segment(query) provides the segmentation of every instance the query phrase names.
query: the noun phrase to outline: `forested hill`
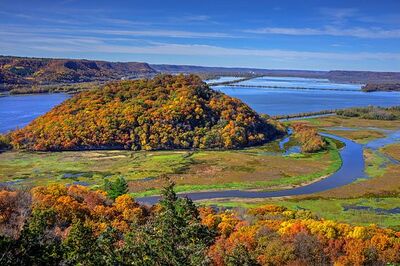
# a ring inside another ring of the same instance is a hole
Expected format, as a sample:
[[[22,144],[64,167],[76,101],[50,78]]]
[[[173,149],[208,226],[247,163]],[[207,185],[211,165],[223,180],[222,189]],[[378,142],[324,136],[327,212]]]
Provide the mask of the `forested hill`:
[[[373,83],[368,83],[362,87],[362,90],[366,92],[383,91],[400,91],[400,83],[377,83],[379,84]]]
[[[282,133],[276,126],[262,118],[248,106],[239,100],[210,89],[198,76],[172,75],[160,75],[152,79],[144,79],[132,81],[121,81],[108,84],[104,87],[80,93],[71,98],[44,115],[36,119],[23,129],[18,130],[12,134],[12,141],[15,148],[34,150],[69,150],[92,149],[123,149],[144,150],[202,148],[236,148],[264,143]]]
[[[69,83],[96,81],[105,81],[126,78],[133,78],[146,76],[157,73],[147,63],[131,62],[124,63],[120,62],[115,62],[97,61],[78,59],[60,59],[38,58],[12,57],[6,56],[0,56],[0,83],[5,86],[28,85],[46,84]]]
[[[204,77],[224,75],[244,76],[283,76],[328,79],[335,82],[374,83],[400,83],[400,72],[394,72],[350,71],[322,71],[300,70],[271,69],[222,67],[212,67],[189,65],[150,64],[137,62],[113,62],[93,60],[77,59],[30,58],[25,57],[5,56],[0,56],[0,90],[13,90],[17,93],[58,91],[53,87],[70,86],[79,83],[83,83],[94,82],[95,84],[113,80],[130,79],[141,77],[151,77],[158,73],[175,74],[179,73],[192,74],[200,74]]]

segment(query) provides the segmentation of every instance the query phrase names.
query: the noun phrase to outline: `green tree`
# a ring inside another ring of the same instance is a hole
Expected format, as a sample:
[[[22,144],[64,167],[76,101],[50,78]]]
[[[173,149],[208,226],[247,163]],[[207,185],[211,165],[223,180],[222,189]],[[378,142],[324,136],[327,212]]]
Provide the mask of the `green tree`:
[[[125,242],[126,244],[123,250],[124,263],[135,265],[208,265],[209,261],[206,253],[209,247],[213,242],[215,236],[213,232],[201,223],[198,210],[192,201],[187,198],[178,198],[173,189],[174,184],[170,183],[163,191],[160,203],[161,209],[147,224],[134,230],[126,235]]]
[[[53,234],[51,229],[55,222],[55,212],[49,208],[45,210],[35,210],[25,226],[18,241],[18,245],[16,249],[16,256],[13,262],[16,265],[55,265],[60,263],[62,257],[61,244],[61,239]]]
[[[243,244],[238,244],[230,254],[229,253],[225,259],[225,262],[227,266],[234,266],[238,265],[247,266],[255,266],[259,265],[257,262],[251,255],[247,249]]]
[[[212,244],[213,240],[213,233],[206,226],[202,225],[197,208],[193,202],[187,198],[178,198],[174,190],[174,184],[170,183],[163,191],[162,196],[162,200],[160,201],[161,209],[155,220],[155,249],[159,258],[160,262],[165,262],[170,265],[201,265],[206,263],[206,253],[208,246]]]
[[[118,177],[114,182],[108,181],[110,180],[105,180],[104,186],[105,192],[106,190],[109,197],[110,198],[114,200],[119,196],[126,194],[128,191],[128,184],[124,177]]]
[[[64,261],[65,264],[70,265],[97,265],[102,264],[101,261],[102,254],[100,248],[96,244],[96,240],[91,229],[83,224],[79,219],[77,222],[73,224],[70,232],[65,240],[63,241],[62,246]]]
[[[0,265],[15,265],[17,248],[16,243],[17,241],[9,237],[2,235],[0,235]]]

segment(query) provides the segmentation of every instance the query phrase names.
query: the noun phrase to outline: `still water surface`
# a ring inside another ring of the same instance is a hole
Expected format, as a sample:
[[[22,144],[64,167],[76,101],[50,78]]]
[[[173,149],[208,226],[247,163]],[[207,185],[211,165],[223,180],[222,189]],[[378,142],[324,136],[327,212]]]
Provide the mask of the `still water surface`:
[[[66,99],[70,97],[68,94],[56,93],[58,94],[42,94],[20,95],[15,95],[0,97],[0,133],[4,133],[14,129],[18,127],[20,128],[24,126],[30,122],[35,118],[45,113],[55,106],[61,103]]]
[[[368,93],[354,90],[344,91],[314,90],[296,90],[285,88],[262,88],[218,86],[213,88],[229,95],[240,99],[258,112],[273,115],[279,115],[294,114],[306,112],[315,112],[323,110],[329,110],[346,108],[360,106],[376,105],[381,106],[389,106],[400,105],[400,92],[376,92]]]

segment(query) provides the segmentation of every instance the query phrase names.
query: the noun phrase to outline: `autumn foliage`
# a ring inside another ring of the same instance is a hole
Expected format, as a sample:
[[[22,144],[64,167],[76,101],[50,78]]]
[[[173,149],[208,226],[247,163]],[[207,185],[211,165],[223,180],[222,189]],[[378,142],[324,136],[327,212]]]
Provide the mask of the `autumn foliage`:
[[[185,76],[160,75],[153,79],[115,82],[98,89],[80,93],[56,107],[46,114],[36,119],[24,128],[16,131],[12,135],[12,143],[15,148],[34,150],[69,150],[92,149],[121,149],[144,150],[202,148],[235,148],[263,143],[280,133],[275,126],[263,119],[248,106],[239,100],[211,89],[195,75]]]
[[[388,263],[400,263],[400,233],[389,229],[383,229],[373,225],[369,226],[352,226],[348,224],[319,219],[306,210],[293,211],[277,206],[264,206],[256,209],[251,209],[244,219],[235,218],[237,214],[230,212],[216,213],[209,209],[202,210],[203,221],[209,226],[217,229],[219,233],[214,244],[210,247],[209,252],[213,265],[384,265]],[[218,222],[210,223],[210,219]],[[227,234],[226,228],[230,228]]]
[[[10,56],[0,56],[0,83],[6,85],[6,89],[21,86],[31,86],[49,84],[55,84],[83,82],[94,81],[102,81],[114,79],[120,79],[127,76],[134,77],[155,74],[157,72],[148,65],[149,64],[136,62],[112,62],[76,59],[61,59],[39,58],[16,57]]]
[[[171,186],[167,187],[159,204],[149,207],[141,205],[128,195],[121,195],[113,201],[108,198],[106,193],[99,190],[95,191],[81,186],[69,186],[53,185],[48,187],[36,187],[29,192],[7,189],[0,190],[0,265],[7,265],[58,265],[237,265],[397,265],[400,261],[400,232],[375,226],[357,226],[321,219],[306,210],[293,211],[284,207],[268,205],[240,212],[230,210],[220,211],[207,207],[198,208],[189,199],[179,199],[173,191]]]
[[[316,152],[321,150],[325,148],[326,147],[326,143],[323,139],[318,133],[316,129],[310,126],[305,123],[295,123],[292,125],[294,132],[294,136],[296,140],[300,142],[301,146],[302,152]]]

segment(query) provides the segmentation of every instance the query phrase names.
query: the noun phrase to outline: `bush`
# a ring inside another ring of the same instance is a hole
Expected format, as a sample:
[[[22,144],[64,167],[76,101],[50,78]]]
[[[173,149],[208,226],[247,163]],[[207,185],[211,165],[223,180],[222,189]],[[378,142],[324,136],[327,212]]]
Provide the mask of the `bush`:
[[[326,147],[327,144],[314,128],[304,123],[296,123],[292,125],[292,126],[294,130],[294,136],[301,144],[301,148],[302,152],[310,153],[315,152],[322,150]]]
[[[11,140],[9,135],[4,135],[0,134],[0,151],[5,150],[7,150],[12,149]]]

